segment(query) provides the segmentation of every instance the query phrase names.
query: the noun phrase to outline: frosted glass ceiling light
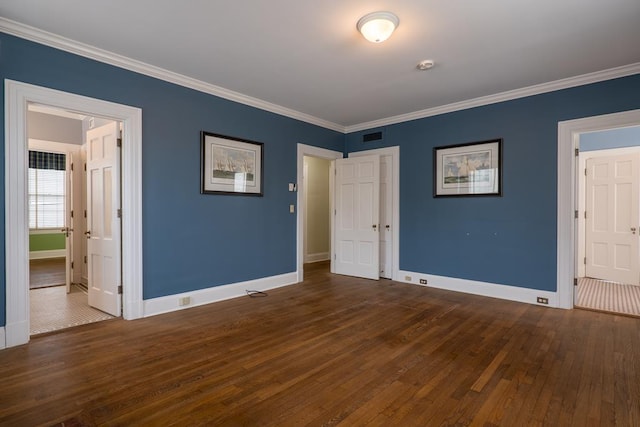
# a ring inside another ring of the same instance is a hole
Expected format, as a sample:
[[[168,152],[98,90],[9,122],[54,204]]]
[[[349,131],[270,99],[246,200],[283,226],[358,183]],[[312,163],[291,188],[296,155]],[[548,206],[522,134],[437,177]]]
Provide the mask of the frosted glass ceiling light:
[[[373,12],[362,17],[357,24],[357,28],[368,41],[375,43],[379,43],[388,39],[399,24],[399,20],[397,16],[390,12]]]

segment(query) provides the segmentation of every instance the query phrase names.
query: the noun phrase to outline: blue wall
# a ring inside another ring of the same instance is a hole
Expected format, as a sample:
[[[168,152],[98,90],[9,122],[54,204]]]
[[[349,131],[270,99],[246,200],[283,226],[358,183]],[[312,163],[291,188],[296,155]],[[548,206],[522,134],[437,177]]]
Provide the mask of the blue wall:
[[[628,77],[554,92],[349,134],[346,143],[346,151],[356,151],[400,145],[400,268],[404,270],[551,291],[556,291],[557,140],[558,122],[573,119],[640,108],[640,75]],[[432,149],[438,146],[488,140],[493,138],[503,138],[503,197],[463,198],[433,198]],[[378,130],[384,131],[383,141],[375,143],[362,143],[362,134]]]
[[[298,142],[340,151],[352,151],[400,145],[400,198],[400,269],[543,290],[555,291],[556,261],[556,152],[558,121],[640,108],[640,75],[633,76],[354,133],[347,135],[232,102],[0,33],[0,77],[143,108],[143,209],[144,299],[296,271],[296,216],[288,213],[288,205],[295,202],[295,193],[288,192],[287,183],[296,181],[296,146]],[[432,194],[432,149],[436,146],[485,140],[503,137],[503,197],[433,199]],[[260,141],[265,144],[264,194],[263,198],[199,195],[200,130]],[[0,326],[5,324],[5,274],[0,277]],[[383,141],[363,144],[361,134],[382,129]],[[4,170],[0,175],[0,198],[4,200]],[[0,270],[4,271],[4,244],[0,248]],[[1,136],[0,154],[4,155],[4,121]],[[4,241],[4,229],[0,227],[0,239]],[[0,221],[4,224],[4,209]]]
[[[145,299],[296,271],[296,216],[289,213],[289,204],[295,203],[296,194],[288,191],[288,183],[296,181],[297,142],[342,151],[344,146],[344,134],[226,100],[0,33],[0,77],[143,108],[143,267],[144,283],[143,294]],[[200,130],[264,142],[264,197],[200,195]],[[5,273],[0,279],[0,326],[5,324]],[[4,199],[4,159],[0,163],[0,198]],[[0,250],[0,271],[5,271],[3,244]],[[0,151],[4,157],[4,121]],[[0,240],[4,241],[4,227],[0,227]],[[4,224],[4,209],[0,221]],[[4,118],[4,102],[1,113]]]
[[[640,126],[630,127],[603,131],[586,133],[580,136],[580,151],[588,151],[619,148],[638,146],[640,145]]]

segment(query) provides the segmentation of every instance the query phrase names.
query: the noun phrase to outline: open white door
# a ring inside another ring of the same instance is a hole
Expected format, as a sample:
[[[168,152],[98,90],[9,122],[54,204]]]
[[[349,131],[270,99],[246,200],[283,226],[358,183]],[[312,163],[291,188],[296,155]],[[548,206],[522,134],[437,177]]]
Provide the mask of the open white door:
[[[120,255],[121,239],[121,230],[118,212],[120,205],[120,158],[118,145],[119,127],[117,121],[109,124],[87,131],[87,229],[85,233],[87,237],[88,299],[89,305],[115,316],[121,316],[121,298],[119,292],[121,281],[121,259]]]
[[[380,161],[378,155],[372,155],[345,159],[339,159],[335,161],[336,172],[335,191],[336,210],[335,215],[335,273],[372,279],[379,279],[379,198],[380,190],[379,169]]]
[[[73,239],[73,220],[72,216],[73,198],[73,167],[72,169],[73,160],[72,153],[66,153],[66,167],[65,179],[65,227],[61,230],[65,235],[65,279],[66,291],[68,294],[71,290],[73,251],[72,243]]]
[[[587,159],[585,240],[586,252],[585,276],[627,284],[638,285],[640,277],[638,228],[640,224],[639,209],[639,154],[612,156]]]

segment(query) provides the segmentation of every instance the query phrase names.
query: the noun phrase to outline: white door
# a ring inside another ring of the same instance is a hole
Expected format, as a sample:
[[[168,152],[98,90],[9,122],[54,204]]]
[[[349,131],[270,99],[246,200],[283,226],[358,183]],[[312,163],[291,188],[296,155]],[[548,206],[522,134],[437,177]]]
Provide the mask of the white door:
[[[587,159],[585,239],[586,245],[586,261],[585,272],[588,277],[628,284],[638,285],[640,277],[638,228],[640,224],[638,171],[640,154],[625,155]]]
[[[374,279],[379,279],[379,200],[380,190],[379,171],[380,163],[378,155],[367,156],[336,160],[335,164],[336,170],[335,193],[336,206],[335,219],[335,273]]]
[[[61,230],[65,235],[65,277],[66,291],[68,294],[71,290],[72,267],[73,257],[73,246],[72,248],[74,226],[72,214],[73,200],[73,170],[72,166],[73,162],[73,158],[72,153],[66,152],[66,167],[65,179],[65,227]]]
[[[121,282],[121,260],[120,256],[121,234],[120,221],[117,214],[120,206],[120,156],[117,142],[119,135],[119,127],[117,121],[109,124],[87,131],[87,232],[87,256],[89,305],[115,316],[121,316],[121,299],[119,293]]]
[[[391,226],[393,222],[393,210],[392,193],[393,189],[392,176],[392,155],[380,155],[380,230],[379,234],[380,238],[380,277],[392,279],[392,238],[394,230],[392,230]]]

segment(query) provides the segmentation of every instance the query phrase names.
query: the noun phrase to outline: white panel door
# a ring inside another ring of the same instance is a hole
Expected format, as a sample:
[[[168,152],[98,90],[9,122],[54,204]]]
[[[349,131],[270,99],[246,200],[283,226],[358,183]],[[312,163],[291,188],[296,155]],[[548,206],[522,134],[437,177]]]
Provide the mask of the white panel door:
[[[117,142],[119,135],[118,122],[112,123],[87,131],[87,232],[87,260],[89,305],[115,316],[121,316],[121,299],[117,288],[121,285],[121,260],[120,256],[121,236],[120,221],[117,214],[120,204],[120,157]]]
[[[367,156],[336,160],[335,201],[336,205],[335,220],[335,273],[374,279],[379,279],[379,200],[380,190],[379,171],[380,161],[377,155]]]
[[[69,152],[66,153],[65,187],[64,191],[65,197],[65,227],[61,230],[65,235],[65,276],[66,292],[70,293],[71,289],[72,267],[72,263],[74,255],[74,249],[72,245],[74,228],[74,219],[71,214],[73,206],[73,170],[71,165],[73,164],[73,154]]]
[[[392,263],[393,259],[392,252],[392,238],[394,230],[392,230],[391,226],[393,222],[393,192],[392,155],[380,155],[380,206],[379,210],[380,220],[380,230],[379,234],[380,238],[380,277],[392,279]]]
[[[625,155],[587,159],[585,239],[586,245],[586,262],[585,271],[587,276],[595,278],[627,284],[638,285],[640,276],[638,227],[640,223],[639,212],[639,187],[638,180],[639,154]]]

